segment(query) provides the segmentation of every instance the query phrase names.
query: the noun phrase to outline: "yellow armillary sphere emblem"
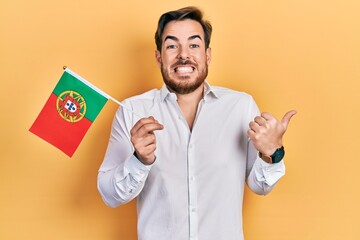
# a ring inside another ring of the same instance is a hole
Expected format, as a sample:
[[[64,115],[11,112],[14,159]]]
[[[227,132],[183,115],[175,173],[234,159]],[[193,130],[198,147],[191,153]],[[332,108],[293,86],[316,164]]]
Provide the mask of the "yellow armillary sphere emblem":
[[[69,122],[74,123],[79,121],[85,116],[86,110],[86,104],[85,99],[77,92],[73,91],[69,90],[71,91],[65,91],[60,94],[57,99],[56,104],[57,110],[60,116],[65,120]]]

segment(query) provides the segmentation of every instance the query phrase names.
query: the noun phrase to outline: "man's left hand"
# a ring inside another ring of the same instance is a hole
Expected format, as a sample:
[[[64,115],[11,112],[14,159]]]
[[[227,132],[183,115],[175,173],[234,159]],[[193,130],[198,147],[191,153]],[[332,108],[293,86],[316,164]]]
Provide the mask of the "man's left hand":
[[[268,113],[264,112],[259,116],[255,117],[254,121],[251,121],[249,125],[249,129],[247,133],[252,142],[257,150],[263,154],[269,156],[273,154],[278,148],[282,147],[282,138],[288,127],[291,118],[297,113],[294,109],[285,114],[281,121],[277,120],[275,117]]]

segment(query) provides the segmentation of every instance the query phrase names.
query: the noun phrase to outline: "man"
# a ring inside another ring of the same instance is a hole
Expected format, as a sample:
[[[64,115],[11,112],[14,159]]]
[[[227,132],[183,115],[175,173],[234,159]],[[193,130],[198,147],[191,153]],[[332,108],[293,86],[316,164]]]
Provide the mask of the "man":
[[[211,57],[210,40],[212,28],[209,22],[202,19],[202,14],[197,8],[189,7],[161,15],[155,37],[157,50],[155,55],[165,83],[161,90],[152,90],[141,95],[127,99],[123,103],[135,112],[149,117],[140,118],[121,107],[116,114],[107,151],[98,176],[98,188],[106,204],[114,208],[137,197],[138,227],[138,237],[142,240],[184,240],[188,239],[211,240],[243,240],[242,221],[242,205],[245,180],[254,193],[265,195],[271,191],[275,184],[284,174],[282,138],[295,111],[288,112],[280,122],[267,112],[260,115],[254,100],[247,94],[223,88],[211,86],[205,81]]]

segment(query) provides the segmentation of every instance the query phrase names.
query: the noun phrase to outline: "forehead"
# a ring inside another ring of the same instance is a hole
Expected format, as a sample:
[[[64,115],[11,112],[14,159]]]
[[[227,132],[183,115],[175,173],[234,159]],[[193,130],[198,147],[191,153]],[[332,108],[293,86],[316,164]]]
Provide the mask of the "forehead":
[[[188,19],[184,20],[182,20],[178,21],[174,20],[167,23],[164,29],[162,36],[163,41],[169,35],[177,37],[178,39],[182,39],[182,38],[186,39],[191,36],[198,35],[203,39],[204,39],[204,31],[200,23],[194,20]]]

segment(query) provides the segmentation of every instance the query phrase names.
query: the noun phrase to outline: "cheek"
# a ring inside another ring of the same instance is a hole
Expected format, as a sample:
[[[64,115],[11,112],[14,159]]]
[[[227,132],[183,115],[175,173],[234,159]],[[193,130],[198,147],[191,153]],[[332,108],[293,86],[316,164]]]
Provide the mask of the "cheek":
[[[177,59],[171,56],[167,55],[168,56],[163,56],[161,60],[164,67],[170,67],[176,60]]]
[[[207,61],[208,63],[206,56],[198,56],[193,59],[198,63],[196,64],[203,66],[207,65]]]

